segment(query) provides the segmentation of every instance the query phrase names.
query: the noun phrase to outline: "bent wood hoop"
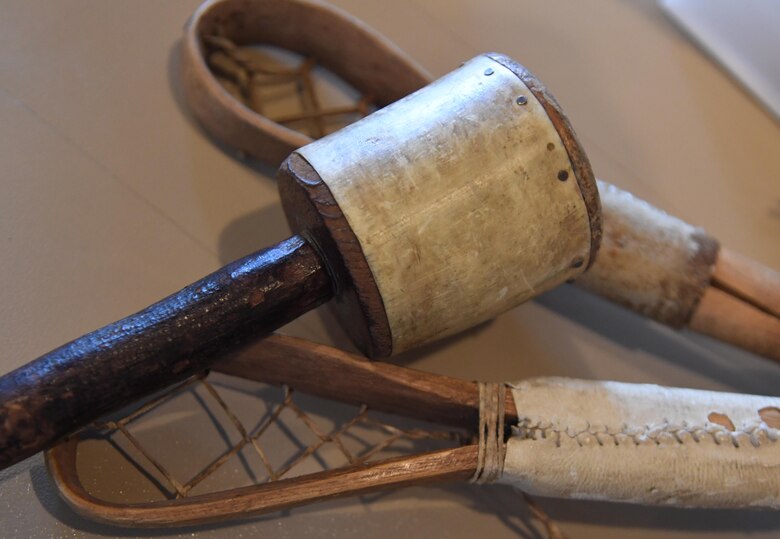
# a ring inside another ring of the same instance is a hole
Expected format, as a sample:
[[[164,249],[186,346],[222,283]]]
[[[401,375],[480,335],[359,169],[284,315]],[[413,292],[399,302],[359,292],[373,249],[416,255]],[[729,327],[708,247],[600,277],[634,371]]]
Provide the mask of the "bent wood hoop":
[[[315,0],[265,0],[261,1],[233,0],[227,2],[218,0],[203,3],[188,21],[182,46],[183,89],[193,112],[204,127],[218,140],[276,166],[294,150],[311,142],[310,137],[256,114],[233,98],[212,75],[204,59],[203,36],[224,36],[237,44],[263,44],[276,46],[307,56],[316,56],[319,63],[333,72],[381,107],[396,101],[429,83],[433,79],[424,69],[389,40],[346,12],[326,3]]]
[[[539,378],[508,385],[502,392],[506,401],[505,430],[501,442],[510,433],[500,482],[513,485],[528,493],[577,499],[592,499],[683,507],[780,507],[780,399],[646,385],[553,378]],[[46,453],[47,465],[66,503],[88,518],[119,526],[180,526],[261,514],[330,498],[418,484],[468,480],[477,468],[479,447],[471,445],[337,469],[258,485],[162,502],[125,505],[105,502],[91,495],[81,483],[75,466],[78,442],[76,436]],[[339,350],[290,337],[275,335],[249,350],[217,364],[217,371],[275,385],[285,384],[309,394],[468,429],[474,434],[479,424],[479,391],[476,383],[382,363],[372,363]]]

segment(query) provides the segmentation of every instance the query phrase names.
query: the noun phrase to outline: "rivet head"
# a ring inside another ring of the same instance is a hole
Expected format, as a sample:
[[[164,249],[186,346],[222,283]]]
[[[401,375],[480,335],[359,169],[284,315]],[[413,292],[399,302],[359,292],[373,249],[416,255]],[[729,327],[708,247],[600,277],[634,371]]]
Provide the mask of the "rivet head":
[[[517,96],[516,103],[519,105],[526,105],[528,101],[527,97],[522,95],[518,97]]]
[[[489,76],[493,74],[494,74],[494,70],[491,68],[487,68],[486,70],[485,68],[484,74],[485,76]]]
[[[557,175],[558,180],[563,182],[567,180],[569,176],[569,175],[568,171],[564,170],[560,170]]]

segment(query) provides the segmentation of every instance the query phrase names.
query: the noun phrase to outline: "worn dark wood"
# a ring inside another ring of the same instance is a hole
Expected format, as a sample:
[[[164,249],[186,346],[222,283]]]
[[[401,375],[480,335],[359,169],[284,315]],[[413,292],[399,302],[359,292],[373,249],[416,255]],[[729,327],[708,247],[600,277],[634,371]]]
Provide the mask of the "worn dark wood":
[[[687,276],[687,286],[681,288],[676,300],[681,307],[677,317],[670,317],[666,320],[658,320],[676,329],[684,327],[689,324],[711,282],[713,269],[720,255],[721,247],[719,241],[702,230],[699,230],[690,237],[695,246],[695,254],[689,258]]]
[[[257,345],[245,348],[215,365],[213,370],[274,385],[287,385],[308,394],[358,405],[365,404],[373,409],[443,424],[474,430],[479,422],[479,392],[477,383],[380,362],[373,362],[337,349],[298,338],[274,334]],[[505,421],[507,426],[517,423],[517,415],[511,391],[506,389]]]
[[[278,186],[287,219],[294,232],[304,234],[317,248],[326,262],[334,284],[334,300],[330,304],[343,326],[360,350],[371,358],[382,358],[392,355],[392,336],[383,301],[359,241],[355,235],[329,189],[314,169],[300,155],[293,153],[282,165],[278,174]]]
[[[167,501],[122,505],[105,502],[90,495],[81,483],[76,472],[76,454],[77,444],[75,439],[58,446],[46,454],[49,470],[66,502],[78,513],[97,521],[113,525],[139,527],[181,526],[228,520],[239,517],[247,517],[334,498],[364,494],[376,491],[431,483],[465,481],[473,475],[477,464],[478,446],[472,445],[386,460],[378,463],[361,465],[231,490],[228,495],[215,493]]]
[[[587,156],[578,139],[568,119],[555,98],[541,81],[526,68],[508,56],[498,53],[488,53],[489,57],[515,73],[541,103],[559,135],[567,152],[572,165],[574,174],[587,209],[591,231],[591,248],[587,268],[592,264],[599,249],[602,233],[601,214],[601,206],[596,181]],[[566,181],[567,174],[560,174],[558,181]]]
[[[218,356],[268,333],[328,300],[332,294],[329,280],[320,258],[311,245],[298,235],[272,247],[238,260],[140,312],[81,337],[0,378],[0,467],[6,467],[52,445],[61,438],[106,413],[203,370]]]

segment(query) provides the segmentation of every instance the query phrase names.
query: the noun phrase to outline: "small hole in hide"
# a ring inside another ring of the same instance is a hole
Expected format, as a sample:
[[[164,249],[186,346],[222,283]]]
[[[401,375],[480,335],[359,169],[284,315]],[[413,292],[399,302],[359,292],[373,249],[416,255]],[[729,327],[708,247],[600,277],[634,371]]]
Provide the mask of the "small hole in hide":
[[[764,422],[771,428],[780,429],[780,408],[774,407],[765,407],[758,411],[759,415]]]
[[[708,420],[711,422],[722,426],[730,431],[735,431],[735,427],[733,423],[729,417],[725,414],[720,413],[716,412],[711,412],[708,416]]]

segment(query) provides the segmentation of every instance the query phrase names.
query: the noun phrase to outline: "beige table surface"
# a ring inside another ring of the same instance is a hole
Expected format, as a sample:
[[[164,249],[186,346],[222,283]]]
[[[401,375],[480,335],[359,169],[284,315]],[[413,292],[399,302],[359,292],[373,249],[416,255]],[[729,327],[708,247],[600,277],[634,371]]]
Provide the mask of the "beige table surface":
[[[210,142],[184,109],[177,80],[178,42],[183,24],[198,1],[0,1],[0,343],[0,372],[6,372],[72,338],[139,309],[241,255],[283,238],[287,231],[272,178],[248,167]],[[554,92],[570,116],[599,175],[714,233],[723,243],[780,269],[780,128],[746,93],[683,38],[651,1],[422,1],[338,0],[340,4],[397,42],[437,76],[482,50],[507,52],[531,68]],[[659,383],[780,395],[780,367],[690,334],[676,334],[566,286],[475,331],[397,358],[399,363],[468,378],[515,379],[538,375],[560,375]],[[411,488],[368,502],[355,499],[304,508],[239,524],[185,530],[180,536],[219,537],[341,537],[522,536],[527,509],[508,487]],[[683,511],[586,502],[543,500],[542,504],[572,537],[780,537],[780,514],[731,511]],[[57,498],[39,455],[0,473],[0,537],[64,537],[133,536],[137,533],[95,525],[76,516]],[[287,331],[316,340],[349,346],[322,311],[293,323]],[[164,537],[165,531],[140,534]]]

